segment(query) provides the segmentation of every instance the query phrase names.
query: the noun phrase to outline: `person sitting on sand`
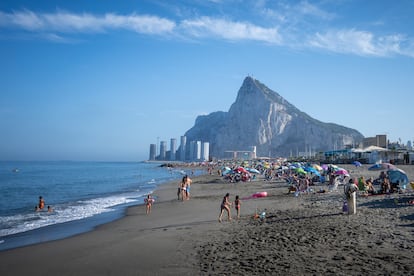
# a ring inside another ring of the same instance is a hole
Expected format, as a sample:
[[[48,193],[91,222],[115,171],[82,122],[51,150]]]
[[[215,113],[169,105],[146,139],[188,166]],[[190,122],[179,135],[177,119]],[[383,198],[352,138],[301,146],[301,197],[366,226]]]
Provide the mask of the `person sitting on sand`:
[[[388,177],[385,177],[381,185],[381,193],[385,194],[390,192],[391,188],[391,185]]]
[[[359,191],[363,192],[363,195],[367,196],[368,194],[368,189],[367,184],[365,180],[364,176],[361,176],[358,180],[358,187]]]
[[[221,204],[221,208],[219,218],[219,222],[222,222],[222,216],[225,210],[227,211],[228,219],[230,222],[231,220],[231,213],[230,209],[231,203],[229,199],[229,193],[227,193],[224,197]]]
[[[366,185],[368,194],[375,194],[375,189],[374,189],[372,177],[368,179],[367,178]]]

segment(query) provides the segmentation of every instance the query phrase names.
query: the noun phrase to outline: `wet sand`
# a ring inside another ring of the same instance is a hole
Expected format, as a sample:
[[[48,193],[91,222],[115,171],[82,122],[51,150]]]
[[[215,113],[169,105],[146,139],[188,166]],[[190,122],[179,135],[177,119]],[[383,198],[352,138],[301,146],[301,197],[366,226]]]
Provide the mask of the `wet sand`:
[[[217,176],[206,175],[195,178],[191,190],[192,196],[189,201],[177,200],[176,193],[178,183],[171,183],[162,187],[154,193],[157,198],[150,215],[145,215],[144,205],[129,208],[125,217],[119,220],[99,227],[93,231],[66,239],[0,252],[0,275],[295,275],[405,275],[414,274],[412,253],[414,248],[414,205],[408,203],[414,196],[410,186],[404,194],[381,195],[357,198],[357,215],[344,215],[342,211],[343,197],[342,186],[335,192],[302,194],[296,198],[293,193],[287,194],[287,183],[280,181],[264,181],[260,178],[253,182],[239,183],[227,183]],[[235,219],[235,211],[232,207],[233,222],[218,222],[220,203],[225,193],[229,192],[232,201],[236,194],[243,198],[260,191],[267,191],[268,197],[242,200],[240,221]],[[379,171],[367,171],[367,165],[359,169],[348,165],[352,176],[378,177]],[[407,172],[410,180],[414,180],[414,166],[398,166]],[[254,213],[267,212],[264,219],[254,218]],[[327,186],[313,186],[314,192]]]

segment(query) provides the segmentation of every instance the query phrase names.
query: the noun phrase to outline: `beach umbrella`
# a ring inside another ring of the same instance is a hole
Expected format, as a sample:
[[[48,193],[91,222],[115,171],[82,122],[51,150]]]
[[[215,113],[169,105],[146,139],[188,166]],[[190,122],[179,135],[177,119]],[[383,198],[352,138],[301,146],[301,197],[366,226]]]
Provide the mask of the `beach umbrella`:
[[[338,168],[334,173],[336,175],[349,175],[348,171],[342,168]]]
[[[319,170],[318,172],[315,168],[311,167],[306,167],[303,169],[307,172],[315,174],[315,175],[320,176]]]
[[[251,173],[257,174],[261,174],[260,173],[257,169],[251,168],[246,168],[247,171]]]
[[[306,171],[301,167],[297,168],[294,170],[298,173],[302,174],[306,174]]]
[[[353,161],[353,165],[355,165],[355,167],[359,167],[363,165],[358,161]]]
[[[409,182],[408,177],[404,171],[400,169],[396,169],[392,170],[388,170],[387,173],[391,183],[395,183],[399,182],[400,185],[407,185]]]
[[[238,173],[245,173],[248,171],[246,169],[242,167],[239,167],[234,170],[234,171]]]
[[[368,170],[372,171],[379,170],[394,170],[398,168],[392,164],[388,163],[378,163],[376,164],[375,164],[368,168]]]
[[[312,167],[319,171],[322,171],[324,169],[322,167],[316,164],[311,165],[314,166]]]
[[[233,173],[234,172],[230,169],[231,170],[224,170],[222,173],[223,176],[229,174],[229,173]]]

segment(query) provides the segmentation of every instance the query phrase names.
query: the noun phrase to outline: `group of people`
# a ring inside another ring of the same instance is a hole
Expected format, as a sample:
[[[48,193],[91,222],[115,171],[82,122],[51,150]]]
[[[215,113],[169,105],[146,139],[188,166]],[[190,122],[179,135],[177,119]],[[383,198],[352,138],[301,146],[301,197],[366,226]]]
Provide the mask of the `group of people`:
[[[223,198],[220,208],[219,222],[222,222],[222,217],[225,211],[227,212],[228,220],[230,221],[232,220],[231,215],[231,211],[230,207],[234,204],[237,214],[237,219],[241,218],[240,217],[241,200],[240,200],[238,195],[236,195],[235,200],[234,202],[231,202],[229,193],[226,193],[226,194]]]
[[[178,188],[177,194],[178,200],[182,199],[182,201],[191,199],[190,198],[190,189],[192,182],[191,178],[187,175],[185,175],[180,182]],[[151,213],[152,206],[155,200],[154,199],[149,193],[144,200],[144,201],[146,209],[146,213],[147,215]]]
[[[39,196],[39,201],[38,205],[35,206],[35,211],[37,212],[42,211],[45,207],[45,202],[42,196]],[[51,207],[52,206],[47,206],[47,210],[48,212],[52,212],[53,211]]]
[[[181,199],[182,201],[191,199],[190,198],[190,190],[192,182],[192,181],[188,175],[185,175],[179,184],[177,192],[177,197],[179,201]]]

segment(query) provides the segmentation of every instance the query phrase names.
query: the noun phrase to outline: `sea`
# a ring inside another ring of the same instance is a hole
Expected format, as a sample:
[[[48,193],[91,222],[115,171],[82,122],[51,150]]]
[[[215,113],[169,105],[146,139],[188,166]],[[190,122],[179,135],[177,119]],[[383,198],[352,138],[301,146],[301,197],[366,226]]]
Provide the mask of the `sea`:
[[[142,204],[145,196],[155,191],[159,186],[171,181],[180,179],[186,174],[202,174],[200,170],[190,170],[175,169],[163,166],[159,163],[147,162],[74,162],[70,161],[48,162],[10,162],[0,161],[0,251],[68,237],[92,230],[99,225],[113,221],[124,216],[126,207]],[[40,211],[34,211],[41,195],[45,201],[45,209]],[[52,212],[47,212],[47,206],[51,206]]]

